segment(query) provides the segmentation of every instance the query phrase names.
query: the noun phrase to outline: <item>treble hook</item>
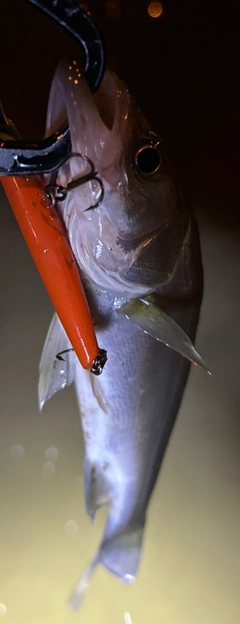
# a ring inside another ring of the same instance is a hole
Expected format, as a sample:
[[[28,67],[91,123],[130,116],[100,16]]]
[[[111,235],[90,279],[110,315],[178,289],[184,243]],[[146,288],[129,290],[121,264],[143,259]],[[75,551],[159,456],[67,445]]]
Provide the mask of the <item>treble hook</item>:
[[[104,185],[102,181],[98,176],[98,172],[96,172],[93,162],[84,154],[74,152],[69,155],[68,160],[73,157],[80,157],[86,161],[90,166],[91,170],[90,172],[71,181],[66,187],[59,185],[47,185],[44,192],[46,197],[49,201],[49,207],[54,206],[56,202],[63,201],[66,199],[68,192],[88,182],[93,180],[99,183],[100,189],[100,195],[98,199],[95,204],[91,205],[83,211],[85,212],[97,208],[101,203],[103,199],[104,195]]]
[[[40,142],[30,143],[21,141],[13,124],[5,116],[0,110],[0,173],[2,184],[38,270],[51,299],[57,315],[82,366],[97,376],[101,373],[107,360],[107,352],[99,347],[79,269],[70,245],[65,227],[55,207],[49,208],[48,202],[43,198],[44,188],[43,176],[35,175],[56,170],[73,155],[69,128],[66,124],[52,136]],[[87,80],[91,90],[95,92],[101,80],[104,67],[103,43],[96,28],[87,14],[72,0],[27,0],[57,21],[64,29],[69,31],[83,45],[86,55],[85,71]],[[65,190],[65,194],[75,186],[95,179],[100,184],[101,190],[100,201],[103,196],[103,188],[91,161],[80,154],[90,164],[91,172],[70,183]]]

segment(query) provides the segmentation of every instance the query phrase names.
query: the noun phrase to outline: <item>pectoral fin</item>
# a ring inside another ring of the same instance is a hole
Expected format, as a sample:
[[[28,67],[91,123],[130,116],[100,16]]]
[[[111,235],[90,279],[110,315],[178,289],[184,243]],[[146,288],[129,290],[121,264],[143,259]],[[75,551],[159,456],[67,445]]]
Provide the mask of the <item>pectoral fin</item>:
[[[145,332],[172,349],[176,351],[195,364],[201,366],[210,373],[205,363],[191,341],[183,330],[172,318],[151,302],[143,298],[132,299],[123,304],[117,311],[134,323]]]
[[[45,402],[53,396],[57,392],[73,382],[75,375],[75,371],[76,357],[75,353],[71,351],[63,354],[60,360],[55,356],[63,351],[71,349],[71,344],[61,323],[56,313],[53,317],[45,342],[40,362],[40,372],[38,388],[39,400],[39,407],[41,411]]]

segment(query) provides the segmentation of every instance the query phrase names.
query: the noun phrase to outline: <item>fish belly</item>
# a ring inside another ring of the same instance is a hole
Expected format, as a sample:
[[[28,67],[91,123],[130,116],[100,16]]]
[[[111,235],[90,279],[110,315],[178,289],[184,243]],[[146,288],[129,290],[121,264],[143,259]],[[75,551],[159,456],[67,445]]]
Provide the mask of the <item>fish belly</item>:
[[[85,493],[88,512],[93,518],[98,507],[107,503],[109,509],[105,530],[97,558],[104,566],[123,579],[128,580],[135,577],[140,560],[142,537],[147,507],[179,407],[189,371],[189,362],[183,357],[152,338],[126,319],[113,312],[110,318],[97,332],[98,341],[107,349],[109,359],[102,375],[97,378],[77,365],[76,386],[85,441]],[[169,312],[193,340],[198,320],[198,308],[193,305],[183,312],[179,306],[169,304]]]

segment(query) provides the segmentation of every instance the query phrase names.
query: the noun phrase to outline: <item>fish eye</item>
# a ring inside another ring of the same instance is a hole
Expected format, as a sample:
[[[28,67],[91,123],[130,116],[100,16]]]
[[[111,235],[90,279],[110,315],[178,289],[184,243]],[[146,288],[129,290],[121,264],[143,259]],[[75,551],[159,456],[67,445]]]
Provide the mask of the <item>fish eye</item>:
[[[135,155],[135,167],[139,173],[148,176],[153,174],[157,172],[161,165],[161,155],[158,148],[158,143],[149,142],[139,147]]]

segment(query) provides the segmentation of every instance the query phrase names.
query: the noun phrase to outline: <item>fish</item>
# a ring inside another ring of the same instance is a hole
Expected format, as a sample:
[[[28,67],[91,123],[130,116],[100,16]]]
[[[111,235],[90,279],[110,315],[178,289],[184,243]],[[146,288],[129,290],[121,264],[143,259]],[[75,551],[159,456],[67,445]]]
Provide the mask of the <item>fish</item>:
[[[77,610],[95,567],[99,564],[127,583],[134,581],[139,568],[148,506],[183,396],[191,363],[209,370],[194,345],[203,292],[203,272],[197,222],[161,140],[148,123],[122,80],[107,69],[97,94],[92,95],[83,73],[76,63],[62,62],[56,71],[51,88],[47,113],[46,134],[52,134],[67,118],[70,129],[73,155],[50,181],[66,188],[72,180],[88,173],[87,159],[91,160],[104,186],[104,197],[97,207],[88,209],[98,201],[99,187],[94,180],[73,189],[58,206],[80,272],[99,343],[107,350],[108,360],[101,376],[97,377],[81,367],[58,317],[54,315],[44,346],[40,363],[39,392],[40,410],[54,393],[74,382],[80,411],[85,446],[84,477],[86,510],[93,521],[99,507],[107,504],[108,512],[104,532],[99,549],[71,595],[69,602],[73,609]],[[60,362],[55,355],[64,350],[65,354]]]

